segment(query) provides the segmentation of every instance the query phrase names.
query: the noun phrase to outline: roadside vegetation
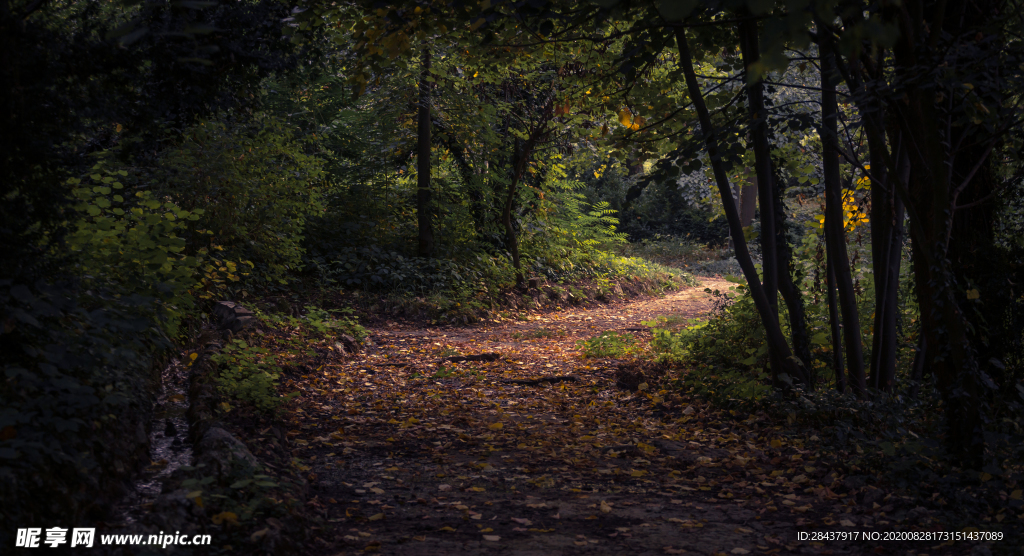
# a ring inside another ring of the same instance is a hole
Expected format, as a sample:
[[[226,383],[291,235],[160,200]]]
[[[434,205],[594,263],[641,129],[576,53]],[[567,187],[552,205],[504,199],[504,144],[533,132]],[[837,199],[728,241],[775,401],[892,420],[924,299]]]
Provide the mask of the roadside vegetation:
[[[374,349],[374,335],[405,328],[431,335],[525,325],[500,339],[512,345],[550,344],[558,363],[529,359],[545,374],[529,373],[510,354],[462,353],[466,346],[432,341],[414,349],[439,361],[409,361],[394,369],[394,389],[425,381],[483,383],[491,371],[509,374],[494,384],[574,388],[597,401],[604,379],[621,403],[678,424],[739,422],[766,450],[737,465],[761,479],[782,453],[775,436],[811,432],[786,446],[812,449],[836,471],[814,477],[817,496],[832,501],[841,482],[852,506],[865,501],[864,481],[874,481],[955,525],[1019,531],[1024,515],[1024,330],[1021,123],[1024,12],[1017,3],[908,3],[909,9],[853,2],[772,3],[574,2],[281,2],[61,3],[10,0],[0,14],[0,120],[0,496],[4,523],[103,522],[150,462],[148,439],[162,368],[197,361],[217,302],[231,300],[252,310],[252,329],[222,334],[210,388],[222,399],[216,413],[252,443],[275,437],[274,465],[289,468],[289,509],[317,479],[311,453],[290,459],[283,424],[314,420],[308,401],[359,375],[386,376],[353,364],[362,348],[402,355],[401,338]],[[260,535],[233,534],[234,543],[256,551],[278,547],[277,528],[259,520],[284,515],[250,469],[223,480],[191,477],[185,487],[219,493],[215,525],[253,527]],[[559,317],[702,289],[709,283],[702,309],[648,314],[627,326],[556,322]],[[314,503],[305,517],[319,528],[333,514]],[[623,436],[638,457],[656,452],[652,444]],[[835,509],[816,511],[817,526],[830,525]],[[331,406],[333,418],[370,410]],[[379,407],[377,418],[399,419],[393,407]],[[338,404],[361,399],[350,384]],[[433,411],[417,394],[417,411]]]

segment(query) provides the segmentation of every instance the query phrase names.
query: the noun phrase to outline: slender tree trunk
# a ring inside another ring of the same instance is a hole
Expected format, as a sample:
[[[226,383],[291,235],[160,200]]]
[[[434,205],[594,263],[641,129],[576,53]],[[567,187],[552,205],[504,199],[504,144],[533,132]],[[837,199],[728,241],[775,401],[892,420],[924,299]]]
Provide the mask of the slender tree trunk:
[[[871,185],[872,206],[871,211],[873,273],[875,278],[875,314],[873,328],[871,369],[869,384],[874,389],[889,391],[894,387],[897,350],[897,311],[899,279],[904,232],[903,228],[904,210],[902,199],[895,194],[897,187],[892,181],[899,179],[904,186],[908,182],[910,168],[905,146],[896,133],[897,155],[897,171],[893,173],[884,172],[885,163],[877,153],[871,154],[872,168],[880,168]]]
[[[795,354],[809,371],[809,386],[813,388],[814,377],[810,374],[811,366],[810,340],[807,327],[803,293],[797,282],[800,276],[793,262],[792,252],[786,232],[788,226],[784,208],[782,181],[775,176],[775,190],[773,194],[775,202],[776,221],[778,225],[778,232],[775,237],[780,266],[779,279],[779,289],[787,308],[790,326],[793,349]]]
[[[701,125],[702,133],[726,216],[737,259],[747,281],[750,293],[764,326],[771,359],[773,377],[777,382],[780,374],[785,373],[802,382],[808,382],[807,370],[797,358],[793,357],[778,320],[776,312],[772,308],[750,256],[726,171],[718,154],[718,141],[692,65],[692,59],[684,29],[678,27],[675,32],[680,53],[679,63],[684,75],[690,97],[694,104]]]
[[[954,82],[964,69],[948,63],[950,54],[964,48],[990,51],[971,54],[974,61],[992,63],[985,69],[970,69],[973,91],[980,98],[1001,96],[1000,46],[1006,29],[996,3],[955,1],[935,4],[921,0],[906,0],[881,15],[900,28],[894,47],[885,53],[893,72],[884,76],[862,71],[857,53],[843,60],[842,69],[861,114],[877,113],[884,107],[906,143],[910,161],[910,178],[906,187],[892,179],[907,211],[920,320],[923,366],[933,375],[944,402],[947,448],[962,465],[979,468],[983,462],[985,385],[992,382],[980,367],[976,345],[984,345],[976,335],[981,318],[969,322],[965,310],[975,313],[970,300],[966,299],[969,284],[959,283],[957,253],[966,253],[970,260],[986,259],[984,252],[971,248],[960,252],[957,217],[961,185],[986,187],[969,176],[958,177],[959,168],[979,169],[991,163],[991,147],[998,134],[985,127],[992,123],[974,124],[960,117],[951,99],[960,90],[958,84],[945,91],[942,84]],[[888,150],[883,129],[866,119],[864,128],[870,146],[884,157],[887,171],[896,173],[897,159]],[[827,51],[836,54],[835,31],[825,17],[817,19]],[[902,95],[878,95],[893,84],[889,77],[897,78]],[[978,151],[960,150],[962,134],[970,134],[967,145],[979,145]],[[930,72],[940,68],[951,76],[937,82]],[[999,99],[988,105],[1001,110]],[[969,228],[983,225],[977,220]]]
[[[417,195],[418,255],[422,257],[431,257],[434,249],[434,238],[432,221],[431,156],[431,103],[430,84],[427,80],[430,74],[431,54],[427,48],[423,49],[422,71],[419,84],[418,113],[417,160]]]
[[[777,314],[778,284],[778,262],[776,238],[774,183],[768,137],[767,111],[764,102],[763,81],[759,75],[753,78],[748,72],[747,77],[748,93],[749,135],[753,145],[760,211],[760,223],[762,259],[763,287],[772,311]],[[759,58],[757,22],[751,19],[747,19],[739,25],[739,36],[743,62],[748,71]]]
[[[826,278],[827,298],[833,355],[833,360],[836,384],[836,389],[840,392],[845,393],[847,389],[843,360],[842,337],[841,325],[839,315],[835,285],[835,276],[832,259],[826,256]]]
[[[823,52],[821,56],[822,111],[823,174],[826,198],[825,220],[824,224],[826,241],[827,255],[834,273],[842,315],[850,386],[858,397],[865,397],[866,391],[860,325],[845,238],[842,187],[840,181],[838,130],[838,107],[835,88],[835,64],[832,52]]]
[[[911,399],[916,399],[919,393],[920,385],[923,380],[925,367],[927,344],[923,332],[921,332],[919,337],[918,344],[916,348],[911,371],[911,377],[912,383],[909,394]]]
[[[512,158],[512,173],[507,187],[505,200],[502,207],[502,221],[506,234],[506,241],[512,257],[515,270],[517,284],[522,284],[524,280],[521,264],[517,238],[512,220],[512,216],[518,185],[521,181],[536,144],[545,135],[539,130],[534,130],[524,144],[518,137],[514,142],[514,150]]]

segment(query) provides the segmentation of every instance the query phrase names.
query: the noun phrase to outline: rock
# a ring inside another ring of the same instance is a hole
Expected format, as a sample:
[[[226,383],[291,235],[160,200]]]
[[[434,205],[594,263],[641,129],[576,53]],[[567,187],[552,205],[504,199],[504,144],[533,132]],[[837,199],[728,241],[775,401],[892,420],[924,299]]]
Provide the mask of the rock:
[[[221,301],[214,305],[212,312],[218,323],[217,327],[221,330],[230,330],[233,334],[256,325],[257,320],[252,311],[234,302],[228,301]]]
[[[253,316],[244,316],[238,317],[231,323],[231,328],[232,332],[236,333],[248,328],[255,326],[257,319]]]
[[[244,465],[251,467],[257,466],[257,460],[244,444],[223,428],[212,425],[203,435],[201,439],[195,446],[196,458],[196,465],[204,463],[216,470],[219,474],[226,473],[231,467],[233,462],[240,462]]]
[[[528,287],[531,289],[539,289],[542,282],[541,278],[535,277],[528,279]]]
[[[347,353],[354,354],[358,353],[360,348],[359,344],[352,336],[343,334],[336,338],[344,347]]]

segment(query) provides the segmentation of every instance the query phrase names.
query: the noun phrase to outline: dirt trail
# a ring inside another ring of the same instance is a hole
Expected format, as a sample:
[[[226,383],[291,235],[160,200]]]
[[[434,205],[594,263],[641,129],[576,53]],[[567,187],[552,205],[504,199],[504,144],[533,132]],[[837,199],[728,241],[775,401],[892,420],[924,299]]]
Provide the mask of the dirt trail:
[[[615,386],[616,361],[583,359],[575,343],[607,330],[624,331],[642,328],[641,322],[663,315],[699,316],[711,307],[704,287],[728,290],[727,281],[705,279],[704,285],[658,298],[546,314],[529,321],[450,328],[372,330],[368,348],[356,358],[326,365],[313,374],[293,378],[293,384],[304,391],[300,409],[292,414],[290,438],[297,457],[310,468],[314,511],[321,512],[331,527],[316,534],[324,555],[378,552],[385,554],[673,554],[844,553],[878,546],[797,542],[797,531],[873,528],[888,523],[870,515],[855,515],[825,486],[838,478],[798,444],[777,437],[777,428],[753,416],[737,416],[729,424],[708,418],[698,401],[680,400],[655,389],[632,393]],[[447,356],[501,353],[496,361],[443,361]],[[569,375],[576,380],[525,386],[510,381]]]

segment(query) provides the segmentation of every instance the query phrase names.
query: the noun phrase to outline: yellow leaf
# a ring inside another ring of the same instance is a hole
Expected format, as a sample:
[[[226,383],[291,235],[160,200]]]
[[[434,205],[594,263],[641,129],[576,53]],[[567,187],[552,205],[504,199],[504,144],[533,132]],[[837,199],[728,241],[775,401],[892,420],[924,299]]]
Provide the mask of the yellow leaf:
[[[969,289],[971,290],[967,290],[967,299],[972,300],[978,299],[980,298],[980,294],[978,290],[976,289]]]
[[[622,108],[618,113],[618,120],[621,125],[628,127],[632,124],[632,112],[627,108]]]
[[[599,507],[600,511],[604,513],[608,513],[612,510],[611,505],[606,502],[607,501],[602,500]]]
[[[456,530],[451,527],[447,526],[440,528],[439,531],[449,532],[453,532]]]
[[[782,447],[782,442],[778,439],[773,439],[770,444],[771,448],[778,449]]]
[[[487,427],[491,430],[499,430],[503,428],[503,423],[499,422],[495,422]]]
[[[237,518],[237,514],[232,512],[226,511],[213,516],[212,519],[213,523],[219,525],[225,523],[232,525],[239,525]]]
[[[385,517],[383,513],[378,513],[373,515],[368,518],[369,521],[375,521],[383,519]]]

